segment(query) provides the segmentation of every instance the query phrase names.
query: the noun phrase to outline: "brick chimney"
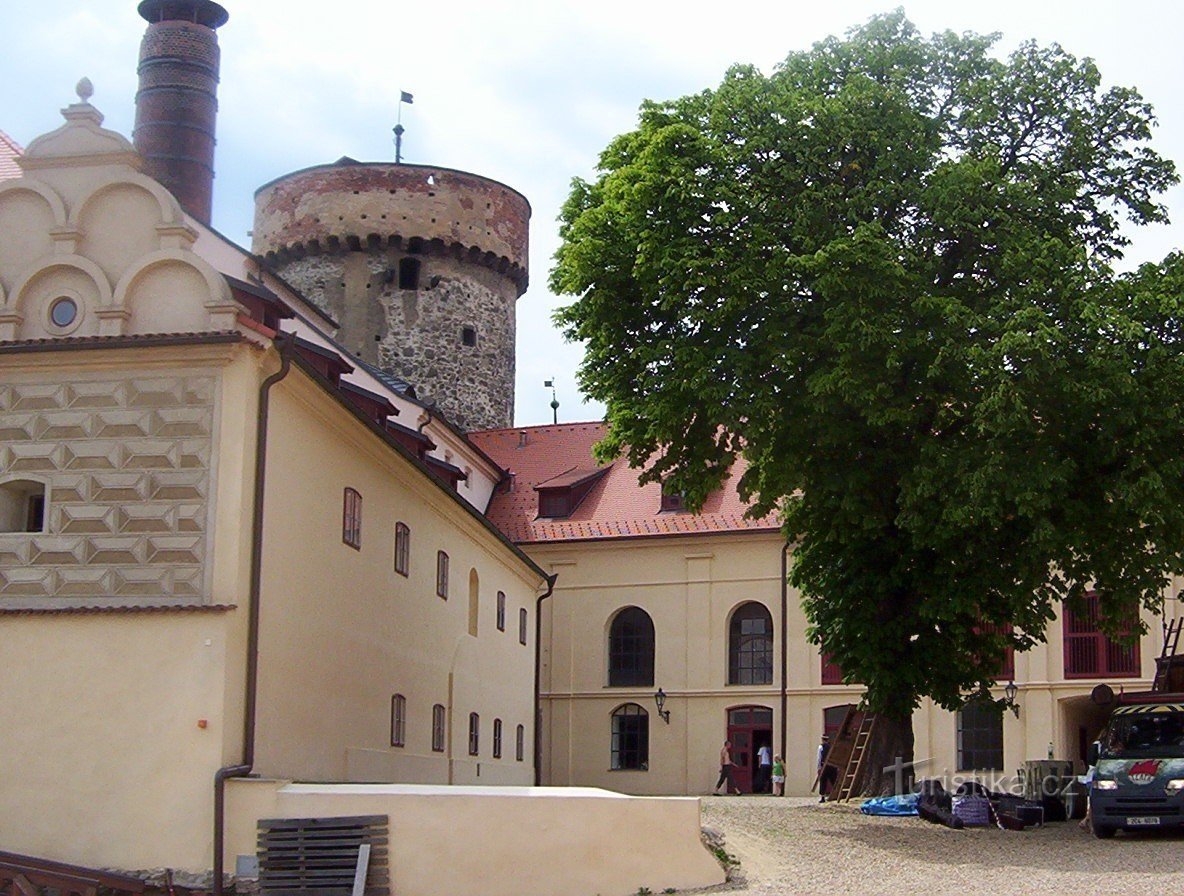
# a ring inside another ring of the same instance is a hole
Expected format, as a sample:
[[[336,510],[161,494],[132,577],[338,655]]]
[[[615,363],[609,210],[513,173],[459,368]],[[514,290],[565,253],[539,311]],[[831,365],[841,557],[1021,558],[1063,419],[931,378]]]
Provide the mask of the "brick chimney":
[[[133,143],[145,160],[147,173],[170,190],[189,214],[208,226],[211,220],[219,51],[215,30],[228,20],[226,9],[211,0],[142,0],[137,12],[149,23],[142,41],[138,71],[139,77]]]

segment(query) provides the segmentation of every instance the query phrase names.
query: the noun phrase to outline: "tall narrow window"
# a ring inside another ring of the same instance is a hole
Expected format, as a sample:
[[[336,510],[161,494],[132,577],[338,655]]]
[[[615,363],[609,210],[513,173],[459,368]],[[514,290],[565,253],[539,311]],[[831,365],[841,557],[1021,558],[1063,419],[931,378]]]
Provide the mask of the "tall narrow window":
[[[391,746],[401,747],[405,745],[406,703],[405,697],[400,694],[394,694],[391,699]]]
[[[409,576],[410,528],[402,522],[397,522],[395,530],[395,571],[404,576]]]
[[[773,679],[773,632],[771,614],[761,603],[749,602],[738,608],[733,615],[729,632],[729,661],[728,684],[755,685],[771,684]]]
[[[359,492],[352,488],[347,487],[344,491],[343,508],[343,532],[342,539],[344,543],[360,551],[361,541],[362,498]]]
[[[496,611],[496,626],[499,631],[505,631],[506,627],[506,596],[504,592],[498,590],[497,594]]]
[[[446,718],[445,707],[440,704],[434,704],[432,711],[432,734],[431,749],[435,752],[444,752],[445,748],[446,732]]]
[[[655,638],[653,622],[648,613],[637,607],[628,607],[617,613],[610,626],[608,649],[608,686],[652,686],[654,681],[654,662]]]
[[[611,770],[648,770],[648,714],[640,705],[628,703],[619,707],[613,712],[611,722]]]
[[[493,758],[502,758],[502,719],[495,719],[493,727]]]
[[[1003,770],[1003,729],[1001,708],[992,702],[973,702],[967,704],[959,711],[957,719],[957,761],[959,771]]]
[[[528,614],[526,608],[519,608],[519,641],[522,646],[528,644]]]
[[[437,558],[437,573],[436,592],[439,597],[446,599],[448,598],[449,583],[449,559],[448,554],[443,551],[438,551]]]
[[[478,713],[470,713],[469,718],[469,726],[468,749],[469,755],[475,756],[479,755],[479,728],[480,722]]]
[[[520,762],[524,760],[525,734],[525,730],[523,725],[518,725],[516,729],[516,761]]]

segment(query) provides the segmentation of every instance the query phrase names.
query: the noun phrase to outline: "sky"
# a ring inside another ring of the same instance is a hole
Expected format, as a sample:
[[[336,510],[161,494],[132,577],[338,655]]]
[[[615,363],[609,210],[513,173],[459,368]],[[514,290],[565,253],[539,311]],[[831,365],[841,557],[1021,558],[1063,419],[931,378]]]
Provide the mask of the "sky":
[[[731,63],[749,63],[769,73],[785,55],[896,7],[896,2],[731,0],[727,3],[602,0],[450,0],[438,3],[355,0],[342,6],[320,0],[221,0],[231,18],[218,32],[222,53],[213,226],[238,244],[249,247],[254,189],[284,173],[348,156],[365,161],[393,160],[392,132],[401,90],[414,94],[414,105],[403,107],[404,161],[462,169],[501,181],[526,195],[532,205],[530,287],[518,302],[516,426],[551,422],[551,392],[542,383],[554,377],[561,422],[599,419],[603,407],[581,399],[574,378],[583,353],[551,324],[552,311],[569,300],[549,294],[547,280],[558,241],[557,215],[574,176],[593,178],[598,154],[615,135],[633,129],[641,101],[669,99],[716,86]],[[1172,0],[915,1],[903,7],[920,31],[1000,32],[999,54],[1030,38],[1096,61],[1106,84],[1136,87],[1152,105],[1159,120],[1153,148],[1184,167],[1184,5]],[[138,47],[145,26],[132,0],[0,0],[0,31],[6,38],[0,61],[0,128],[22,145],[61,124],[59,110],[75,99],[74,85],[84,75],[94,83],[93,103],[106,117],[105,126],[131,136]],[[1125,266],[1156,260],[1184,244],[1184,187],[1177,186],[1163,198],[1175,222],[1134,231]]]

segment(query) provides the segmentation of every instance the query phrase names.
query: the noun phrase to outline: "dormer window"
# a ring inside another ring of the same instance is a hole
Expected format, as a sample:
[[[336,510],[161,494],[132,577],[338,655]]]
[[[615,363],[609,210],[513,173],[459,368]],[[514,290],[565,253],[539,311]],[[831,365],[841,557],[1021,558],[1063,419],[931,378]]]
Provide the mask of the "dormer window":
[[[536,486],[539,497],[538,518],[560,519],[569,517],[589,493],[600,479],[611,467],[590,469],[573,468]]]
[[[685,510],[684,496],[681,491],[677,491],[663,483],[660,508],[661,512],[681,512]]]

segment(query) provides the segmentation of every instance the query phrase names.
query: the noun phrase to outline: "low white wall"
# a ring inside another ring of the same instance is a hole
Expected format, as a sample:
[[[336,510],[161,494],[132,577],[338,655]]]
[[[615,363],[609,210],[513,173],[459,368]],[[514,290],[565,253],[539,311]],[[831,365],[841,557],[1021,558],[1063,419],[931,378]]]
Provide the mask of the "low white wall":
[[[237,855],[254,855],[258,819],[383,815],[389,816],[391,893],[400,896],[570,896],[626,896],[646,887],[654,892],[710,886],[724,882],[724,871],[700,842],[699,799],[691,797],[632,797],[593,788],[486,787],[417,785],[299,784],[267,779],[236,779],[228,782],[226,867],[233,869]]]

